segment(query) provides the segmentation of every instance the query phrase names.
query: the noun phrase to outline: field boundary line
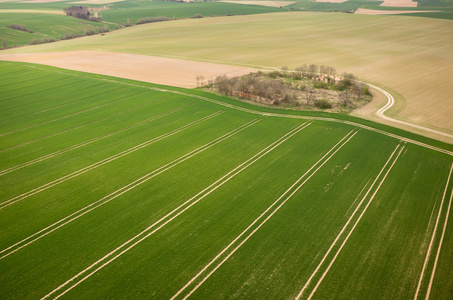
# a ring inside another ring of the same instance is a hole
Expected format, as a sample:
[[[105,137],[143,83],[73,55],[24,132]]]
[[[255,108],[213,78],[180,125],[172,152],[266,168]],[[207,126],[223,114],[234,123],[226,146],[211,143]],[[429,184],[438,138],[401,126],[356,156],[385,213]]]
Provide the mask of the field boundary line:
[[[291,193],[251,232],[233,249],[227,254],[223,260],[222,260],[191,290],[182,299],[186,299],[190,296],[225,262],[252,236],[298,191],[322,166],[326,163],[347,143],[354,137],[357,131],[352,130],[347,134],[338,142],[314,164],[300,177],[278,198],[263,212],[244,230],[220,252],[191,279],[179,290],[172,296],[171,300],[175,299],[177,297],[193,283],[220,258],[238,241],[282,199],[291,191]],[[318,166],[311,174],[309,173],[317,166]],[[305,178],[306,178],[301,184],[300,182]],[[298,186],[294,189],[297,184]]]
[[[182,131],[192,126],[217,116],[225,112],[221,110],[184,125],[178,128],[154,138],[135,146],[120,152],[88,166],[78,170],[54,180],[41,186],[36,188],[10,199],[0,203],[0,210],[10,205],[43,191],[56,185],[71,179],[115,160],[129,154],[148,146],[156,142],[166,138]]]
[[[367,193],[357,207],[353,214],[342,229],[335,240],[331,245],[320,263],[307,282],[297,296],[296,299],[300,299],[303,293],[308,286],[315,275],[318,271],[320,267],[324,262],[327,257],[346,228],[360,206],[371,190],[377,180],[381,175],[386,166],[391,162],[391,164],[384,175],[379,184],[374,191],[370,198],[352,227],[345,238],[324,272],[321,277],[316,284],[308,298],[311,299],[314,294],[335,261],[339,254],[358,224],[372,202],[374,198],[380,189],[386,178],[399,158],[401,154],[405,148],[405,146],[400,147],[400,144],[399,144],[389,158],[384,166],[381,170],[370,188]],[[391,161],[396,151],[400,148],[398,153],[395,158]]]
[[[315,269],[295,299],[300,299],[301,297],[313,278],[319,270],[322,265],[327,258],[333,248],[347,227],[354,217],[356,213],[370,193],[383,172],[400,146],[402,146],[398,144],[374,180],[362,198],[362,200],[358,203],[356,207],[339,233],[321,260],[321,261]],[[359,195],[361,194],[366,186],[365,185]],[[352,208],[350,207],[348,211]],[[355,201],[356,201],[358,196]]]
[[[155,100],[149,101],[146,103],[135,106],[130,108],[107,116],[100,119],[76,126],[59,132],[53,133],[49,135],[37,138],[14,145],[1,149],[0,148],[0,153],[27,145],[59,135],[88,126],[94,124],[107,120],[113,117],[122,115],[135,110],[145,107],[170,96],[166,96]]]
[[[225,134],[205,144],[158,168],[141,177],[100,199],[84,207],[35,233],[24,239],[0,251],[1,254],[17,246],[17,248],[0,257],[0,260],[21,249],[35,241],[45,236],[71,222],[77,219],[83,215],[103,205],[120,196],[160,174],[166,171],[192,157],[227,139],[245,129],[257,123],[262,120],[262,117],[253,120],[236,128]]]
[[[422,271],[420,276],[415,295],[414,296],[414,300],[418,298],[421,287],[426,269],[430,258],[433,245],[434,241],[436,235],[443,206],[449,185],[453,169],[453,163],[449,172],[449,173],[444,191],[436,221],[432,236],[430,242],[425,259]],[[430,289],[433,277],[435,270],[435,266],[433,266],[432,276],[431,276],[428,290],[426,295],[426,299],[430,298],[429,297]],[[447,213],[447,217],[445,223],[441,241],[439,245],[438,249],[440,249],[442,242],[443,236],[448,218],[449,211],[451,206],[449,205]],[[435,265],[437,264],[438,252],[436,256],[436,261]],[[450,199],[450,203],[451,205],[451,197]],[[453,189],[452,192],[453,194]]]
[[[72,285],[54,298],[57,299],[78,285],[98,271],[119,257],[156,232],[197,203],[237,175],[243,171],[297,133],[311,124],[309,123],[303,123],[290,131],[239,165],[203,190],[148,227],[97,261],[74,276],[42,298],[40,299],[44,299],[48,298],[91,269],[92,269],[126,246],[129,245],[126,249],[123,250]],[[151,232],[147,232],[163,221],[165,222]],[[179,209],[187,205],[183,210]],[[143,234],[147,234],[145,236],[141,237]]]
[[[9,173],[45,160],[70,151],[76,149],[80,148],[103,139],[125,131],[145,124],[176,112],[188,107],[193,104],[187,104],[166,112],[135,123],[99,136],[91,139],[65,148],[54,152],[23,163],[7,169],[0,171],[0,176],[2,176]]]
[[[394,138],[395,139],[420,146],[426,148],[452,156],[453,156],[453,152],[444,149],[429,145],[425,143],[391,133],[375,128],[355,122],[324,117],[304,116],[287,114],[273,113],[261,112],[261,111],[245,108],[206,97],[188,93],[160,88],[141,85],[124,82],[108,79],[103,78],[98,80],[101,80],[109,82],[150,89],[158,91],[165,92],[182,95],[194,98],[213,103],[237,110],[260,115],[279,117],[286,118],[306,119],[311,120],[317,120],[340,123],[346,124],[361,128]]]
[[[205,97],[193,94],[178,91],[155,87],[131,83],[105,78],[97,78],[97,80],[142,88],[164,92],[182,95],[206,101],[241,111],[248,112],[254,114],[287,118],[305,119],[326,121],[347,124],[358,127],[394,138],[398,140],[407,142],[413,144],[452,156],[453,156],[453,151],[450,151],[408,138],[394,134],[358,123],[350,121],[341,120],[333,118],[322,117],[304,116],[286,114],[268,113],[242,107]],[[77,77],[80,75],[54,70],[53,72]],[[81,76],[92,80],[93,78],[86,75]],[[33,66],[29,66],[32,68],[40,69],[39,67]],[[367,83],[366,84],[374,88],[374,85]]]

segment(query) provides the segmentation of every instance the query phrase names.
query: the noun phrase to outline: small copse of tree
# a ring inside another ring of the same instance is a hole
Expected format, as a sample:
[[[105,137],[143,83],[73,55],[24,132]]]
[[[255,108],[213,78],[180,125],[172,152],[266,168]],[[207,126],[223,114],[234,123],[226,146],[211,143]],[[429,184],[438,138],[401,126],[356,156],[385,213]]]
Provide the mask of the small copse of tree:
[[[29,33],[33,33],[33,31],[28,30],[25,25],[17,24],[11,24],[5,27],[7,27],[13,29],[24,31]]]
[[[66,14],[66,15],[74,17],[79,19],[86,20],[94,22],[100,22],[102,21],[102,17],[96,16],[91,14],[88,8],[82,5],[78,6],[72,6],[68,8],[63,9]]]
[[[165,16],[157,16],[155,17],[148,17],[141,19],[139,19],[136,23],[136,25],[144,24],[148,23],[161,22],[170,20]]]
[[[34,45],[48,43],[56,42],[56,39],[52,37],[47,37],[49,38],[44,38],[40,40],[35,38],[30,40],[29,43],[30,45]]]
[[[370,101],[372,97],[368,87],[364,84],[356,80],[355,75],[348,73],[344,73],[342,77],[335,75],[335,69],[328,66],[319,66],[311,64],[298,67],[293,71],[286,67],[282,67],[281,71],[263,72],[252,73],[242,77],[229,78],[225,76],[217,77],[213,86],[208,87],[226,95],[251,100],[265,104],[299,106],[304,106],[310,109],[331,109],[335,111],[339,111],[346,112],[358,107]],[[197,85],[203,85],[201,78],[197,78]]]
[[[82,6],[72,6],[68,8],[65,8],[64,11],[67,14],[65,15],[71,16],[76,18],[85,20],[89,20],[90,14],[90,13],[87,7],[80,5]]]

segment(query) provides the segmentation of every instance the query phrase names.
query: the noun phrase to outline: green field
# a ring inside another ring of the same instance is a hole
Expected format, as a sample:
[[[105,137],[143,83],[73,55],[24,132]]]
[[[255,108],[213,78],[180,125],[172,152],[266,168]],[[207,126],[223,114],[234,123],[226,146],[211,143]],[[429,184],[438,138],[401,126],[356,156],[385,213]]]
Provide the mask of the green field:
[[[128,18],[133,25],[139,19],[158,16],[165,16],[170,19],[177,18],[190,18],[197,14],[207,17],[214,16],[239,15],[244,15],[265,13],[287,11],[286,9],[268,7],[253,5],[247,5],[217,2],[183,3],[164,1],[155,1],[151,2],[137,1],[130,1],[122,3],[114,4],[107,10],[101,13],[105,21],[125,24]]]
[[[61,35],[76,33],[79,35],[84,35],[85,30],[96,29],[106,26],[112,29],[114,26],[101,23],[86,21],[62,15],[58,15],[43,13],[0,13],[0,41],[5,41],[8,47],[20,46],[29,44],[29,40],[36,39],[41,40],[44,38],[54,38],[59,41]],[[33,33],[9,28],[5,26],[8,26],[12,24],[18,24],[26,26],[27,30],[32,31]]]
[[[423,298],[428,292],[437,299],[448,298],[453,289],[451,257],[451,218],[448,214],[453,184],[450,178],[453,146],[350,116],[312,112],[308,113],[259,107],[201,91],[169,87],[24,63],[0,62],[0,166],[0,278],[2,299],[70,298],[83,299],[161,299],[190,297],[195,299],[220,298],[263,299],[316,298],[361,298],[392,299]]]

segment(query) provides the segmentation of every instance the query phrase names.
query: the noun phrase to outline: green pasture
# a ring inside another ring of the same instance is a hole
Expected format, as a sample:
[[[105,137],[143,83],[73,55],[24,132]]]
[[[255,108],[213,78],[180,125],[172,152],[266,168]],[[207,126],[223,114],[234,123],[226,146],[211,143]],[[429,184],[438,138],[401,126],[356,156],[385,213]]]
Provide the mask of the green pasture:
[[[314,295],[321,298],[334,294],[341,298],[371,296],[386,299],[413,298],[423,266],[453,159],[451,155],[401,141],[384,133],[397,134],[452,151],[452,146],[347,115],[294,111],[260,107],[201,91],[169,87],[24,63],[0,62],[0,108],[0,280],[5,287],[0,292],[2,299],[23,299],[42,298],[80,272],[85,276],[104,264],[101,268],[72,288],[65,286],[51,294],[52,299],[64,291],[63,298],[170,298],[231,243],[239,247],[234,254],[227,251],[178,297],[183,297],[225,258],[225,262],[193,293],[192,298],[295,298],[343,227],[347,230],[339,239],[344,242],[353,225],[345,226],[348,219],[359,220],[358,213],[365,213]],[[451,285],[449,251],[451,240],[447,235],[444,241],[431,295],[446,296]],[[377,193],[367,209],[360,201],[369,190]],[[434,262],[431,254],[425,277],[431,276]],[[295,193],[284,203],[278,198],[288,191]],[[294,185],[302,175],[306,182],[296,191]],[[361,128],[360,123],[384,131],[380,133]],[[300,129],[279,144],[274,143],[295,129]],[[251,238],[234,241],[244,230]],[[443,225],[447,207],[445,203],[439,217]],[[321,267],[323,273],[333,256],[332,252]],[[398,158],[392,154],[398,145],[403,150]],[[174,210],[181,213],[171,220],[167,215]],[[439,244],[441,230],[437,229],[435,246]],[[422,282],[421,296],[426,294],[426,281]],[[143,240],[130,240],[142,232]],[[319,120],[315,117],[327,117],[332,121]],[[154,234],[148,229],[160,227]],[[313,290],[315,280],[307,288]],[[387,178],[382,171],[389,171]]]

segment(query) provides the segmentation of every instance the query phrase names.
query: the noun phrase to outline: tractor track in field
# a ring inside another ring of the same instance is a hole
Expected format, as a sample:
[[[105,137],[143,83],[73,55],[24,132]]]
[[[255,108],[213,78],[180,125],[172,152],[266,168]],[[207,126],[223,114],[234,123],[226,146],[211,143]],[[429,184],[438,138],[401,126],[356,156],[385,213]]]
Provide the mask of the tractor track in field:
[[[156,100],[152,100],[146,103],[135,106],[130,108],[107,116],[97,120],[93,121],[80,125],[61,131],[45,136],[37,138],[27,141],[11,146],[0,149],[0,153],[18,148],[27,145],[40,141],[56,136],[75,130],[94,124],[107,120],[111,118],[116,117],[135,110],[141,108],[145,107],[151,104],[166,98],[164,97]]]
[[[229,132],[201,146],[162,166],[139,178],[102,198],[86,206],[71,214],[48,226],[20,241],[0,251],[1,256],[0,260],[6,257],[32,243],[82,216],[120,196],[160,174],[168,170],[190,158],[229,138],[243,130],[257,123],[263,119],[261,118],[257,118],[232,130]]]
[[[452,164],[447,180],[443,195],[436,220],[432,236],[429,244],[424,263],[420,276],[416,291],[414,296],[414,300],[418,299],[422,285],[423,280],[425,272],[427,269],[428,262],[429,262],[435,237],[438,229],[439,222],[442,212],[442,210],[449,185],[453,169],[453,164]],[[452,189],[444,225],[441,238],[439,243],[435,260],[429,283],[428,288],[426,295],[426,299],[430,298],[429,297],[432,284],[436,268],[439,255],[441,248],[444,235],[447,224],[453,196],[453,189]]]
[[[149,140],[133,147],[129,148],[109,157],[85,167],[47,183],[36,188],[5,201],[0,204],[0,210],[11,205],[50,188],[66,181],[90,171],[100,166],[104,165],[124,156],[134,152],[150,145],[161,140],[180,132],[192,126],[217,116],[223,113],[225,111],[221,110],[201,118],[180,127],[171,131]]]
[[[100,79],[108,82],[112,82],[122,84],[150,89],[165,92],[172,93],[189,97],[194,98],[213,103],[234,109],[254,114],[286,118],[317,120],[332,122],[342,123],[347,124],[394,138],[398,140],[413,144],[439,152],[444,153],[448,155],[453,156],[453,151],[450,151],[408,138],[391,133],[365,125],[355,122],[324,117],[319,117],[295,115],[287,114],[273,113],[263,112],[238,106],[210,98],[189,93],[153,87],[146,86],[137,84],[133,84],[114,80],[110,79]]]
[[[220,187],[234,177],[243,171],[303,129],[311,124],[306,122],[291,130],[269,145],[236,167],[194,196],[176,208],[141,232],[136,235],[88,267],[83,270],[67,281],[46,295],[42,299],[52,298],[57,299],[87,279],[126,252],[159,230],[167,224]],[[256,119],[248,123],[259,121],[261,119]],[[58,292],[60,293],[54,296]]]
[[[37,158],[9,168],[4,170],[0,171],[0,176],[7,174],[20,169],[34,164],[73,150],[83,147],[90,144],[112,136],[125,131],[145,124],[158,119],[186,108],[192,104],[188,104],[183,106],[182,106],[161,114],[152,117],[135,123],[119,129],[91,139],[68,147],[54,152]]]
[[[316,275],[339,240],[359,210],[362,205],[377,183],[384,171],[386,170],[386,172],[372,194],[353,226],[349,231],[347,235],[344,239],[341,245],[320,278],[317,282],[311,293],[308,297],[310,300],[331,267],[352,233],[376,195],[387,176],[400,156],[405,147],[398,144],[380,171],[362,199],[357,206],[331,245],[316,268],[311,275],[299,293],[296,297],[296,300],[300,299],[310,284],[315,275]],[[395,154],[398,150],[398,153],[395,157]],[[386,167],[390,164],[390,167]]]
[[[125,99],[121,97],[112,101],[101,104],[91,107],[66,115],[50,120],[41,122],[21,128],[13,130],[8,132],[0,133],[0,137],[24,131],[33,128],[52,123],[65,119],[81,114],[87,112],[99,109],[100,108],[125,100]],[[94,95],[80,99],[78,100],[90,99]],[[140,94],[143,92],[139,92],[139,93],[131,95],[131,96],[135,96]],[[102,93],[97,94],[101,96]]]
[[[191,286],[193,287],[182,299],[186,299],[189,297],[224,263],[251,237],[300,189],[303,185],[347,143],[354,137],[357,131],[352,130],[347,134],[328,151],[299,178],[278,198],[263,212],[255,220],[221,251],[191,279],[179,290],[172,296],[171,300],[179,298],[181,294]],[[226,254],[229,249],[233,247],[237,243],[238,243],[235,248],[230,250],[228,254]],[[208,269],[217,262],[217,263],[208,273]],[[198,280],[203,274],[205,274],[203,278]],[[262,219],[262,221],[257,225],[258,221]],[[285,199],[281,201],[284,197]]]

